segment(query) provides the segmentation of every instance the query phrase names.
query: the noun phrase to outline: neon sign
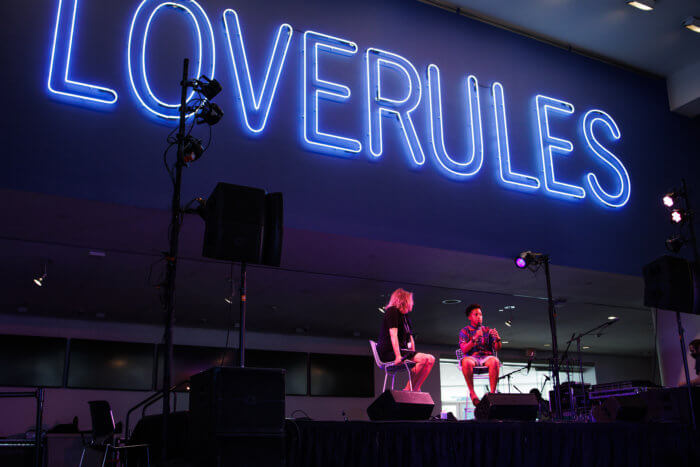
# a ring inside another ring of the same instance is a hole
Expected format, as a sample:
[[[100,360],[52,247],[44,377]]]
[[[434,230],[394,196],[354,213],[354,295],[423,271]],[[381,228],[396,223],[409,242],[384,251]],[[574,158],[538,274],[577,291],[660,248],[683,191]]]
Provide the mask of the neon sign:
[[[253,73],[248,60],[248,53],[238,12],[227,8],[220,17],[227,62],[230,66],[241,127],[248,135],[259,137],[265,133],[281,81],[292,79],[287,71],[292,40],[296,36],[300,47],[300,142],[305,148],[327,155],[356,158],[362,153],[372,161],[383,157],[385,132],[394,132],[402,142],[410,168],[421,169],[428,160],[445,176],[464,182],[484,173],[483,166],[487,163],[485,137],[494,143],[494,164],[498,180],[504,187],[530,193],[542,192],[561,199],[582,200],[588,196],[600,206],[616,209],[625,206],[631,200],[630,176],[621,160],[610,147],[621,139],[620,129],[611,115],[600,109],[587,110],[579,120],[582,150],[574,152],[574,143],[553,131],[555,123],[571,119],[576,110],[571,102],[541,94],[534,95],[532,108],[536,130],[534,140],[536,173],[526,173],[522,166],[515,168],[510,148],[504,85],[499,82],[490,83],[489,91],[481,91],[477,75],[463,75],[463,93],[456,101],[467,122],[459,135],[466,141],[467,153],[461,154],[447,150],[444,123],[449,116],[444,113],[440,67],[435,64],[426,65],[423,76],[409,58],[378,47],[366,47],[362,54],[357,44],[349,39],[309,30],[297,35],[290,24],[284,23],[277,27],[266,61],[264,73]],[[165,121],[177,119],[179,103],[163,101],[149,79],[147,45],[152,24],[160,19],[160,12],[170,9],[185,18],[196,45],[193,74],[214,77],[216,69],[216,39],[211,20],[196,0],[142,0],[131,16],[126,48],[127,86],[137,105],[156,118]],[[78,0],[58,0],[48,73],[47,88],[50,96],[103,109],[114,109],[119,99],[117,91],[106,86],[73,79],[71,71],[71,54],[78,16]],[[331,101],[349,108],[352,91],[360,93],[364,108],[348,115],[364,122],[366,130],[364,135],[348,134],[324,122],[321,101]],[[327,67],[332,60],[362,61],[364,89],[352,89],[348,84],[327,79]],[[582,174],[580,183],[570,174],[564,176],[558,167],[566,161],[581,157],[598,169]],[[252,76],[263,76],[256,83]],[[490,94],[488,99],[482,99],[482,94]]]

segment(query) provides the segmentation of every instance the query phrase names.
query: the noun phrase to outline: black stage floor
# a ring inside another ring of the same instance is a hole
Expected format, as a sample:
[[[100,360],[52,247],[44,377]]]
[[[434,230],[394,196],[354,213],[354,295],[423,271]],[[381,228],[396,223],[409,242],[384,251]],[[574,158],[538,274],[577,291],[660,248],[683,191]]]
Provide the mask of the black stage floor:
[[[564,467],[587,466],[650,466],[697,467],[700,463],[700,433],[682,425],[670,424],[597,423],[507,422],[461,422],[437,421],[415,422],[329,422],[288,420],[286,428],[286,466],[291,467],[361,467],[504,466],[551,466]]]

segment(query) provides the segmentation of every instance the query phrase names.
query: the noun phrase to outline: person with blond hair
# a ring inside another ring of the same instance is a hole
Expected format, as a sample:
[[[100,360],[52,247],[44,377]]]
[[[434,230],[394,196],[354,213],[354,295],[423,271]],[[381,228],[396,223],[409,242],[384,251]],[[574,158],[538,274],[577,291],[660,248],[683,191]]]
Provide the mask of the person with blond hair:
[[[420,391],[423,383],[429,374],[435,362],[435,357],[429,354],[417,352],[410,320],[407,315],[413,308],[413,294],[400,288],[393,292],[388,304],[384,308],[385,312],[377,347],[378,355],[383,362],[391,362],[395,365],[401,364],[407,359],[415,361],[416,365],[411,371],[411,382],[413,391]],[[409,390],[411,387],[408,382],[404,390]]]

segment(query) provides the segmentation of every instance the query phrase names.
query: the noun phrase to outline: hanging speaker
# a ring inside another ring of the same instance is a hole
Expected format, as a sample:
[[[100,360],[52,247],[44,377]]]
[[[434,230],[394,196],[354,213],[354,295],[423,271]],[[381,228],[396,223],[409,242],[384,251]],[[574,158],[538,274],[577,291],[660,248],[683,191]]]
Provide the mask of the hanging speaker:
[[[203,256],[215,259],[253,264],[264,264],[278,267],[281,261],[283,222],[283,202],[281,193],[265,194],[264,190],[255,188],[224,183],[218,183],[216,187],[208,199],[204,210],[205,228],[203,250]]]
[[[682,258],[665,255],[644,266],[643,273],[645,285],[644,298],[644,305],[651,307],[687,313],[699,313],[697,303],[694,307],[694,282],[693,265]]]

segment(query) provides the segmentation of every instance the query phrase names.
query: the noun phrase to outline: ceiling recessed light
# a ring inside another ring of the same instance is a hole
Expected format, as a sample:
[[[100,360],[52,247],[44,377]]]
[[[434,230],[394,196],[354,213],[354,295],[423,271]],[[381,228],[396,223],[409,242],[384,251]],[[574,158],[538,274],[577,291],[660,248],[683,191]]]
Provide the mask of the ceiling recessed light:
[[[700,18],[692,16],[690,16],[684,20],[683,25],[686,28],[696,33],[700,33]]]
[[[551,344],[547,344],[549,343],[545,344],[544,343],[544,347],[551,347]]]
[[[626,3],[631,6],[643,11],[650,11],[654,9],[655,4],[655,0],[626,0]]]
[[[589,346],[582,346],[582,349],[585,350],[592,348]]]
[[[381,313],[385,313],[385,309],[382,307],[378,307],[378,311]]]
[[[619,319],[615,316],[611,316],[613,315],[607,317],[608,320],[612,320]]]
[[[449,305],[457,304],[461,303],[461,300],[457,299],[443,299],[442,302],[442,304]]]
[[[507,310],[514,310],[515,308],[515,306],[513,305],[507,305],[509,306],[504,306],[504,309]]]
[[[504,340],[503,342],[502,340],[502,344],[509,344],[509,341]]]
[[[512,320],[506,320],[505,323],[506,326],[511,327],[512,327]]]

